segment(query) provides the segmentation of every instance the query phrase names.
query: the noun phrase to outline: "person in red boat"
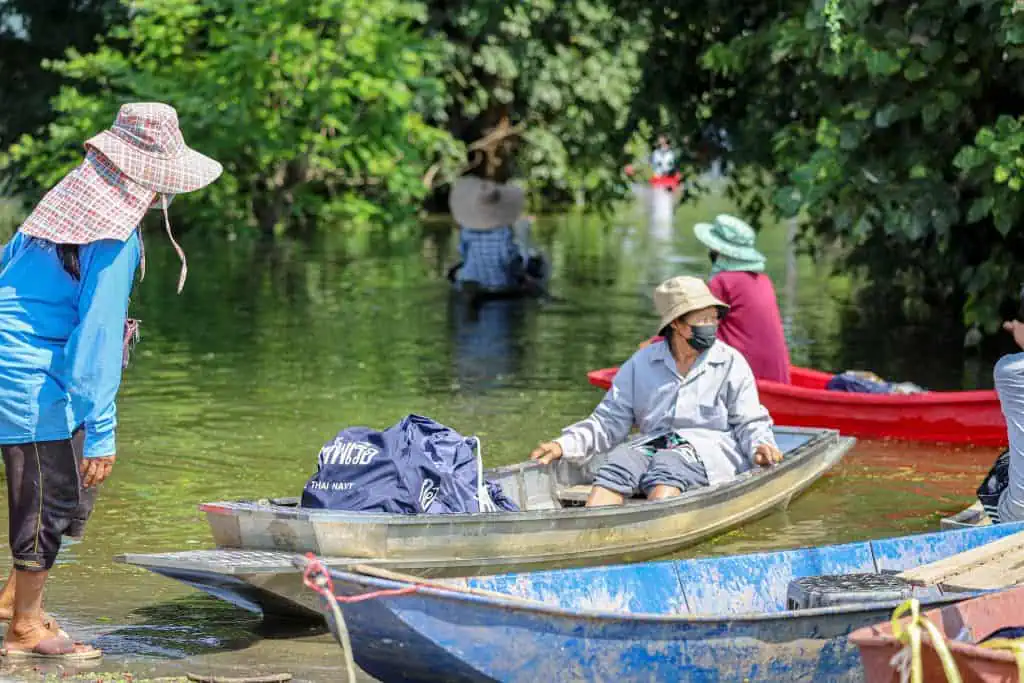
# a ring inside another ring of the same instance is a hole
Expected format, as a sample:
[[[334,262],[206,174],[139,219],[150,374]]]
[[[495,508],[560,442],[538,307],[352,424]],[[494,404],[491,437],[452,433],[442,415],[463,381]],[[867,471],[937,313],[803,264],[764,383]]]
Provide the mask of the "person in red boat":
[[[770,278],[764,273],[765,257],[754,246],[756,233],[747,223],[730,215],[723,214],[716,217],[712,223],[698,223],[694,228],[696,236],[709,250],[712,263],[712,276],[708,283],[712,294],[730,307],[730,313],[720,324],[718,338],[744,355],[756,378],[790,384],[790,361],[775,291]]]

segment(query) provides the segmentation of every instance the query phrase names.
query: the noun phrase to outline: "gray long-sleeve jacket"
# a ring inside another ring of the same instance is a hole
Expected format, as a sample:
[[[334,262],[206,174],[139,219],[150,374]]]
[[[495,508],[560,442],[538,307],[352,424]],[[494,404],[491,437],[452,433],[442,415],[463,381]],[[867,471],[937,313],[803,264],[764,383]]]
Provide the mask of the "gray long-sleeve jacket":
[[[673,430],[691,442],[704,464],[710,484],[721,483],[752,467],[754,450],[760,444],[776,445],[770,415],[760,402],[752,371],[741,354],[723,342],[717,341],[698,360],[685,377],[680,377],[667,343],[658,342],[638,351],[619,369],[612,386],[590,417],[566,428],[557,440],[567,460],[582,460],[597,453],[606,452],[625,441],[635,423],[643,435],[656,435]]]

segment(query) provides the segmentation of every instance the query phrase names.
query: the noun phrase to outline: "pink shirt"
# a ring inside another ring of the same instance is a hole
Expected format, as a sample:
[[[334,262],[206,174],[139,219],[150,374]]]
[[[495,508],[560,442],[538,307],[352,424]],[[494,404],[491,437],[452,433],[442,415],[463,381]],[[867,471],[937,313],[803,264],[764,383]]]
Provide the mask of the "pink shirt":
[[[730,311],[719,327],[718,338],[739,351],[746,358],[756,378],[790,384],[790,361],[775,291],[769,277],[762,273],[726,271],[714,275],[709,283],[710,290],[719,299],[730,306]]]

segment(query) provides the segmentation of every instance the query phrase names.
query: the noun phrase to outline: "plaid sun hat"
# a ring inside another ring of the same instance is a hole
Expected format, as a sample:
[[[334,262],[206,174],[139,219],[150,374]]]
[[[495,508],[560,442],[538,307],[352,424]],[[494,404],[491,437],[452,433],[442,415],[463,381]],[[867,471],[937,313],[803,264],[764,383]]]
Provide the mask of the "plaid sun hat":
[[[145,213],[157,198],[157,193],[134,182],[101,154],[90,149],[84,162],[66,175],[41,201],[22,225],[20,231],[26,235],[61,244],[86,244],[103,239],[126,240],[136,228]]]
[[[170,106],[160,103],[123,104],[112,128],[97,135],[86,142],[87,158],[48,192],[19,229],[24,234],[60,244],[86,244],[103,239],[126,240],[136,228],[148,207],[161,208],[157,193],[176,194],[194,191],[214,181],[223,170],[219,163],[187,147],[180,131],[176,111]]]
[[[187,270],[184,254],[173,237],[166,209],[173,195],[197,190],[213,182],[224,170],[218,162],[190,148],[185,144],[174,108],[162,103],[135,103],[122,105],[112,128],[93,137],[85,143],[87,153],[84,162],[72,171],[47,193],[19,229],[23,234],[59,244],[86,244],[105,239],[127,240],[138,226],[148,208],[163,209],[167,232],[183,263],[178,290],[183,286]]]

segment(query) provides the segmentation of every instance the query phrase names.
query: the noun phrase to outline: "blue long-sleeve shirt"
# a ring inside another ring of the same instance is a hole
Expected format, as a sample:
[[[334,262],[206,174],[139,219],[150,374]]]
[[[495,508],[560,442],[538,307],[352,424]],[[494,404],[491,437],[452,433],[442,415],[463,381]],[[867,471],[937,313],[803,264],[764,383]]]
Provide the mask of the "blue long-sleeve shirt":
[[[78,427],[85,427],[84,457],[91,458],[115,454],[116,396],[121,380],[124,328],[129,297],[142,253],[137,231],[127,241],[103,240],[79,247],[81,278],[75,281],[64,269],[53,244],[17,233],[0,256],[0,445],[66,439]]]

